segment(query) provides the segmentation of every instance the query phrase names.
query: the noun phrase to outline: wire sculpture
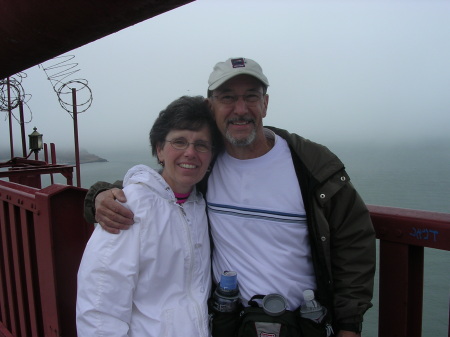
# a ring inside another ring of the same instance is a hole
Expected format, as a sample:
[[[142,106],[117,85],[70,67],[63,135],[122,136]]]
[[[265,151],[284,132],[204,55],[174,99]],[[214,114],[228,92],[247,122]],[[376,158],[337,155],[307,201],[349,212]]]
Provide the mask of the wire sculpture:
[[[77,99],[76,103],[77,113],[85,112],[92,104],[93,98],[92,92],[88,85],[88,81],[85,79],[79,79],[67,80],[73,75],[79,71],[78,67],[78,63],[70,62],[76,56],[72,55],[64,55],[55,58],[47,62],[56,61],[56,63],[49,65],[40,64],[39,67],[42,68],[46,75],[48,80],[51,82],[53,89],[57,95],[61,107],[71,115],[74,111],[72,95],[72,89],[75,89],[77,95]]]
[[[24,89],[22,85],[23,80],[27,78],[27,74],[23,72],[20,72],[11,77],[0,80],[0,111],[8,112],[13,110],[17,108],[21,102],[26,106],[28,110],[30,115],[29,120],[23,122],[28,124],[32,119],[32,113],[31,109],[28,104],[28,102],[32,96],[31,94],[26,94]],[[20,123],[19,119],[12,112],[12,116]],[[8,80],[9,82],[9,96],[8,93]]]

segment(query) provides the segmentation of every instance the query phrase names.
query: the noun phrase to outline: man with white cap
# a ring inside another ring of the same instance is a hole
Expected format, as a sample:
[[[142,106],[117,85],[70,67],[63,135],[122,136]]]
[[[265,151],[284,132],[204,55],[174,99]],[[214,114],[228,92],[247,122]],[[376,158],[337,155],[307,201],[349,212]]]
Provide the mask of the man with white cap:
[[[208,99],[217,124],[225,140],[225,151],[218,155],[210,175],[203,181],[214,248],[212,261],[213,277],[217,285],[223,271],[237,271],[242,302],[245,306],[254,294],[281,294],[287,300],[287,310],[294,311],[304,302],[303,290],[315,289],[316,299],[328,310],[324,322],[332,326],[336,337],[360,336],[364,312],[371,306],[375,265],[375,237],[368,210],[351,183],[341,161],[325,147],[283,130],[264,126],[262,120],[266,116],[269,99],[267,92],[269,82],[258,63],[250,59],[239,57],[217,63],[209,78]],[[85,215],[88,221],[95,222],[94,215],[97,210],[96,220],[107,230],[115,232],[132,224],[132,214],[118,206],[114,199],[122,201],[124,197],[119,189],[104,190],[113,185],[101,183],[91,188],[86,199]]]

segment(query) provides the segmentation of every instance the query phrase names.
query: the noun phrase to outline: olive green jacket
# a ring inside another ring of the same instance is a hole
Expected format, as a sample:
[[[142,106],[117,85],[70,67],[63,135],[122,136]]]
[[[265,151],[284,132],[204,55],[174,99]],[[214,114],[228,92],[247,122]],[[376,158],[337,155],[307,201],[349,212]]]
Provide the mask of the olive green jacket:
[[[342,162],[331,152],[325,147],[283,130],[269,127],[273,131],[287,141],[290,147],[306,210],[315,270],[319,293],[317,298],[331,310],[331,317],[335,331],[344,330],[361,330],[357,328],[362,322],[365,311],[371,307],[376,259],[375,234],[368,209],[352,184]]]

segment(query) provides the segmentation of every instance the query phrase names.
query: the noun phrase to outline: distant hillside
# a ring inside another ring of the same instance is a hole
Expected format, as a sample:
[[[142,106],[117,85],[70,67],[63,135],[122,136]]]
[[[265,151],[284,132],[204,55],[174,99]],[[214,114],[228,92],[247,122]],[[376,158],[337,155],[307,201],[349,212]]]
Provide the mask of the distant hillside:
[[[64,150],[56,149],[56,158],[58,164],[75,164],[75,155],[74,150]],[[90,153],[86,150],[80,149],[80,164],[86,163],[99,162],[107,162],[109,161],[96,155]],[[10,159],[10,155],[9,151],[2,150],[0,152],[0,162],[4,162]],[[43,158],[43,154],[42,150],[39,157],[41,161]],[[34,154],[29,158],[34,160]],[[17,152],[15,156],[18,156]]]
[[[69,151],[67,150],[58,150],[57,148],[56,153],[57,162],[60,163],[75,164],[75,157],[74,150]],[[98,156],[94,154],[89,153],[87,150],[81,149],[80,148],[80,153],[79,155],[80,159],[80,163],[104,162],[108,162],[109,161],[105,159]]]

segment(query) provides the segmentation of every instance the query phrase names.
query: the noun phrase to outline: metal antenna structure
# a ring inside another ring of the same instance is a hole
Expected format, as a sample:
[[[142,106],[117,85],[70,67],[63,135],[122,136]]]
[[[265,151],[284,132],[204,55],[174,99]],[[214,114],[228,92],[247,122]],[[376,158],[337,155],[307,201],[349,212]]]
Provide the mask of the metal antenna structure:
[[[38,65],[44,71],[54,90],[57,95],[59,103],[63,109],[69,113],[73,119],[74,125],[75,156],[77,180],[77,187],[81,186],[79,149],[78,134],[78,126],[77,115],[85,111],[92,105],[93,99],[92,90],[89,88],[87,79],[69,79],[79,71],[78,67],[78,63],[73,62],[75,55],[64,55],[52,59],[44,64]]]
[[[31,95],[25,93],[22,83],[23,79],[27,77],[26,73],[20,72],[12,76],[0,80],[0,111],[7,112],[7,117],[9,120],[10,152],[11,160],[14,156],[14,146],[13,137],[12,118],[16,119],[19,123],[21,128],[22,148],[23,156],[26,157],[26,148],[24,124],[29,123],[32,119],[32,111],[27,103],[31,99]],[[28,121],[24,121],[24,104],[27,108],[30,116]],[[13,110],[17,108],[18,106],[19,108],[20,117],[18,118],[14,115]]]

